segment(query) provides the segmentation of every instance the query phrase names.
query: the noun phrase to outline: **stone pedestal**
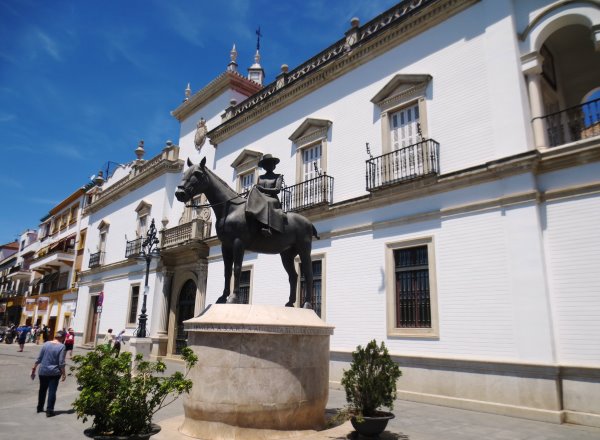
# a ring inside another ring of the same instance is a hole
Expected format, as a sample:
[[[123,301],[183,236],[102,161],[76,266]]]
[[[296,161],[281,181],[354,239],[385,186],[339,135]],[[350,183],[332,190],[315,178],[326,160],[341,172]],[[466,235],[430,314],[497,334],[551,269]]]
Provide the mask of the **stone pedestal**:
[[[186,435],[207,440],[228,439],[241,439],[245,440],[294,437],[305,431],[322,429],[324,425],[324,413],[328,397],[329,373],[329,340],[334,328],[320,319],[313,310],[260,305],[219,304],[210,306],[201,316],[184,322],[188,335],[188,344],[200,358],[190,373],[194,385],[189,395],[184,398],[185,420],[179,431]]]
[[[134,337],[129,339],[129,350],[132,354],[133,369],[135,369],[136,365],[135,358],[137,354],[142,354],[145,359],[148,360],[152,351],[153,343],[151,338],[144,338]]]

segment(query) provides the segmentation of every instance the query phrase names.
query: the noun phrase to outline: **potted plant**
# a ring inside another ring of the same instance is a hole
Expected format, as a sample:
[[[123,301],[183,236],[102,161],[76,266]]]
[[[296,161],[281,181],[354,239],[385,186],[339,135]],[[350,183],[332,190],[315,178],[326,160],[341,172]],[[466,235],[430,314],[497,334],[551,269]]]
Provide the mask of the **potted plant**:
[[[160,409],[175,401],[179,395],[190,390],[193,382],[186,377],[190,369],[197,361],[197,357],[190,348],[183,348],[182,356],[186,364],[186,374],[178,372],[165,376],[166,366],[162,361],[152,362],[143,360],[143,356],[139,353],[135,359],[135,368],[132,367],[132,354],[124,351],[117,356],[109,345],[102,344],[92,351],[83,356],[73,356],[74,365],[71,369],[75,374],[81,392],[73,404],[78,418],[82,418],[84,423],[91,417],[93,421],[92,428],[84,430],[84,435],[97,439],[146,439],[160,431],[160,427],[152,423],[152,417]]]
[[[351,418],[352,424],[356,431],[365,436],[371,437],[376,436],[383,432],[389,420],[395,417],[392,413],[381,411],[380,407],[386,407],[392,410],[394,400],[396,396],[396,382],[402,373],[397,364],[392,360],[384,343],[378,346],[376,340],[372,340],[364,348],[359,345],[352,355],[352,361],[349,370],[344,371],[341,381],[346,393],[346,399],[348,404],[347,411]]]

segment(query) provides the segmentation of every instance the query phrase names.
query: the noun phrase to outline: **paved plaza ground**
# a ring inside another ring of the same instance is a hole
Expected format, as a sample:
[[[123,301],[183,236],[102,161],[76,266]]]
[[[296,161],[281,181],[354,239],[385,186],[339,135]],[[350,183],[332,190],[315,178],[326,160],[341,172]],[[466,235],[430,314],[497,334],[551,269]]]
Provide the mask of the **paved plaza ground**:
[[[401,440],[593,440],[600,440],[600,429],[573,425],[559,425],[508,417],[403,401],[396,401],[394,412],[397,416],[388,426],[385,438]],[[83,431],[90,423],[85,424],[78,420],[71,407],[71,403],[76,397],[78,392],[74,377],[70,376],[59,385],[55,417],[49,418],[36,412],[38,380],[31,381],[29,374],[41,346],[27,344],[23,353],[17,352],[18,345],[1,343],[0,351],[0,440],[75,440],[84,439]],[[155,418],[156,423],[171,427],[183,413],[182,400],[180,400],[158,412]],[[331,389],[327,409],[333,410],[345,405],[344,392]],[[329,435],[322,435],[317,438],[343,439],[352,437],[349,430],[337,430]],[[182,436],[170,434],[165,429],[152,440],[178,439]],[[170,371],[182,370],[184,366],[180,362],[166,361]],[[76,347],[75,353],[83,353],[83,349]]]

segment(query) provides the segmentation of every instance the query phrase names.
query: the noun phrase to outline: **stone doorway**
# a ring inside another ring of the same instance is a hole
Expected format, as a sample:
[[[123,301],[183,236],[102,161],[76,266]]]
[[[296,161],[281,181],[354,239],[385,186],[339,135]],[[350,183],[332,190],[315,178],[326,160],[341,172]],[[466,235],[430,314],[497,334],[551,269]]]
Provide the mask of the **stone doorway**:
[[[180,354],[182,349],[187,346],[187,333],[184,329],[183,321],[192,318],[194,314],[197,287],[195,281],[191,280],[186,281],[180,292],[177,308],[177,322],[175,346],[175,354]]]

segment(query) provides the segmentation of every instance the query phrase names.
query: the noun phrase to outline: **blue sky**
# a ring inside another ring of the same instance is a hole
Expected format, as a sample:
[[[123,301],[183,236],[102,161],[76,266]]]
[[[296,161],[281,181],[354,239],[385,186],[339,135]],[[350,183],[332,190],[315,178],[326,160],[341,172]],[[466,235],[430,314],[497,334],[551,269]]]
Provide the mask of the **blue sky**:
[[[350,26],[350,19],[356,15],[364,23],[395,4],[396,0],[232,0],[213,2],[196,0],[144,1],[139,0],[61,1],[0,0],[0,200],[0,244],[11,241],[27,228],[37,229],[40,220],[51,208],[84,184],[108,161],[122,163],[132,160],[138,141],[144,139],[148,158],[158,153],[168,138],[177,143],[178,123],[170,114],[182,101],[187,83],[191,83],[192,92],[198,91],[226,68],[232,44],[237,44],[239,69],[244,73],[253,60],[256,44],[255,28],[261,27],[261,60],[269,84],[285,62],[292,68],[339,39]]]

